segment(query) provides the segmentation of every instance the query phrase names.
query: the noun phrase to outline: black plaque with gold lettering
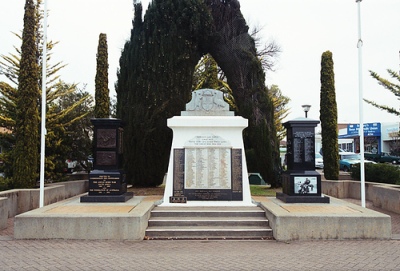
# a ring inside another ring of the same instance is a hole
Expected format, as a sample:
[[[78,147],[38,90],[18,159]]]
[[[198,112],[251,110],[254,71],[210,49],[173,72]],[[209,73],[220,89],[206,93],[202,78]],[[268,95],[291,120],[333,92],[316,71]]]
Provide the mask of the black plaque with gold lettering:
[[[126,177],[119,172],[104,172],[102,171],[98,172],[94,171],[90,176],[89,189],[89,195],[119,195],[127,191],[127,185],[124,179]]]

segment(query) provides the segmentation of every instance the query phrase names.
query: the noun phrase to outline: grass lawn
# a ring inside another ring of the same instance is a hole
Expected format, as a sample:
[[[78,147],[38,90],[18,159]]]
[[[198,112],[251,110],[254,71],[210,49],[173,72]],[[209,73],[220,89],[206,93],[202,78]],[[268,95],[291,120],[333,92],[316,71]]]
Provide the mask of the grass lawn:
[[[250,189],[252,197],[253,196],[263,196],[274,197],[276,196],[276,192],[280,192],[283,190],[280,188],[277,189],[273,188],[268,187],[270,186],[262,185],[250,185]]]
[[[274,197],[276,196],[276,192],[281,192],[281,189],[275,189],[268,187],[270,186],[262,185],[250,185],[250,189],[252,197],[253,196],[265,196]],[[134,195],[140,196],[159,195],[163,195],[164,193],[164,186],[161,186],[157,187],[153,187],[131,188],[127,190],[130,191],[134,192]]]

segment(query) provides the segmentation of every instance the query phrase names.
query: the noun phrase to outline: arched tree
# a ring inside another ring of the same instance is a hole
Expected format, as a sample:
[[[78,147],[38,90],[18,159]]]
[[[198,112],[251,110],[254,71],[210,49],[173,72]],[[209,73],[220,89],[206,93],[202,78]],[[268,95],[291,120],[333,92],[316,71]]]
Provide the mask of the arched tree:
[[[240,11],[240,6],[238,0],[154,0],[148,9],[143,22],[141,4],[135,5],[135,16],[130,40],[126,44],[120,60],[120,69],[118,73],[117,93],[118,101],[117,111],[119,116],[127,123],[125,130],[125,148],[130,154],[124,153],[128,180],[137,185],[153,185],[160,184],[167,169],[172,134],[166,125],[167,118],[180,114],[190,97],[194,69],[200,58],[206,53],[210,53],[224,72],[238,106],[238,113],[249,120],[249,127],[245,133],[245,147],[255,151],[260,173],[273,185],[277,185],[280,168],[279,146],[274,125],[273,105],[265,86],[265,76],[257,54],[254,41],[249,34],[247,25]]]
[[[322,147],[324,162],[324,174],[326,179],[334,180],[338,180],[339,176],[339,158],[338,141],[337,110],[334,75],[334,65],[331,51],[327,51],[322,54],[321,63],[321,70],[320,79],[321,83],[320,100],[320,117],[321,125]]]
[[[97,55],[97,68],[95,80],[95,105],[94,114],[96,118],[110,118],[110,102],[108,84],[108,55],[107,38],[106,34],[102,33],[99,35],[99,39]]]

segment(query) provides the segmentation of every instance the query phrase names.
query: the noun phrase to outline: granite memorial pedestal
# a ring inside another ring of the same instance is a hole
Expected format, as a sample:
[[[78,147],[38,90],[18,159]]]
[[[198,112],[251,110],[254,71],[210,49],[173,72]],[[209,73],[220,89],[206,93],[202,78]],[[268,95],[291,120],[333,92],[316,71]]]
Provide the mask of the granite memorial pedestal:
[[[330,201],[329,197],[321,195],[321,176],[315,169],[315,128],[320,121],[313,120],[306,118],[299,118],[285,123],[283,124],[287,131],[287,155],[286,153],[287,170],[282,175],[282,193],[277,193],[276,197],[286,203],[329,203]]]
[[[127,185],[125,175],[122,169],[123,149],[122,138],[123,140],[123,129],[121,120],[117,119],[92,119],[91,121],[94,126],[94,151],[93,149],[94,159],[93,169],[89,175],[89,191],[88,195],[82,196],[80,200],[82,202],[124,202],[133,197],[133,192],[127,192]]]

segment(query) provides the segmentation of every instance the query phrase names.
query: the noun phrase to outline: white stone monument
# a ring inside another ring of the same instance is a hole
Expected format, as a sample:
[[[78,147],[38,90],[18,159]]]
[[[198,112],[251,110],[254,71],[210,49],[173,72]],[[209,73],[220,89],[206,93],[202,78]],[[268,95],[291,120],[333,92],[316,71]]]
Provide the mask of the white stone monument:
[[[192,99],[186,106],[186,111],[181,112],[181,115],[168,119],[167,126],[173,130],[173,139],[171,150],[165,190],[162,206],[254,206],[251,197],[242,134],[243,130],[248,126],[248,121],[242,117],[236,116],[229,109],[229,105],[223,100],[223,92],[212,89],[203,89],[192,92]]]

